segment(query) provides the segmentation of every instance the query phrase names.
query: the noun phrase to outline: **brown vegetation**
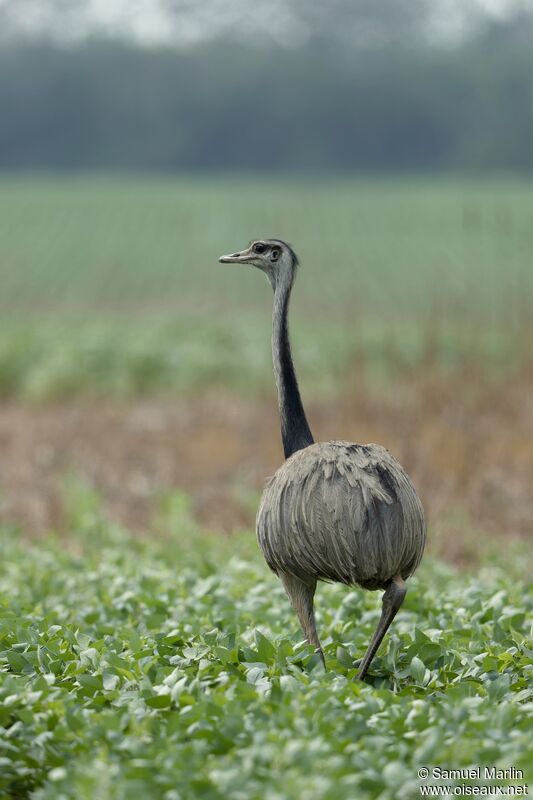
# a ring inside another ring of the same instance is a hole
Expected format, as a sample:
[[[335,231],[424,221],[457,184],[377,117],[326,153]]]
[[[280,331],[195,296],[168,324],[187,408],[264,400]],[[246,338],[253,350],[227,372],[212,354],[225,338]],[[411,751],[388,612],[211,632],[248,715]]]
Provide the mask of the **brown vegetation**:
[[[0,522],[20,525],[26,535],[39,536],[51,528],[65,530],[62,486],[66,475],[73,472],[98,490],[111,517],[139,531],[148,530],[164,494],[179,488],[191,495],[194,513],[201,524],[220,532],[253,525],[257,497],[266,476],[273,472],[282,459],[274,395],[261,399],[212,391],[200,397],[135,399],[128,402],[87,401],[43,407],[0,405]],[[407,375],[387,387],[376,388],[364,380],[338,397],[318,400],[307,404],[316,439],[343,439],[384,444],[408,469],[423,499],[429,521],[431,550],[457,563],[472,563],[481,548],[480,539],[500,536],[508,540],[533,534],[533,375],[526,371],[509,381],[493,383],[481,374]]]

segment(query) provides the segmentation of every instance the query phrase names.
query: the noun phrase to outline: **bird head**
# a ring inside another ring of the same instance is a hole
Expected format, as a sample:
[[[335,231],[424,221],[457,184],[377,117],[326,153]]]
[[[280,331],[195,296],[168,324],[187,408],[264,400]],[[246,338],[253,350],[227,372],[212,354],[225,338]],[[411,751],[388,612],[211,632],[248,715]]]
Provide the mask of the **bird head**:
[[[246,250],[219,257],[219,263],[243,263],[252,265],[262,270],[267,276],[274,290],[280,281],[288,279],[292,281],[298,262],[298,258],[290,246],[281,240],[275,239],[260,239],[252,242]]]

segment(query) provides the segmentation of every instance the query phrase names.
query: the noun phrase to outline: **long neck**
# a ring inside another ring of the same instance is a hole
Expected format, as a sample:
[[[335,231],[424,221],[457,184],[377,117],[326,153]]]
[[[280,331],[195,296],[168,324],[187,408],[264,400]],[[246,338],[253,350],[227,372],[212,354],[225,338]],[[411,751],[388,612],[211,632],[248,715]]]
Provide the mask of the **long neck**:
[[[272,330],[272,349],[275,378],[277,386],[282,438],[285,458],[313,443],[313,437],[306,418],[298,386],[291,354],[288,326],[288,311],[290,296],[292,288],[292,279],[288,275],[286,280],[279,282],[275,289]]]

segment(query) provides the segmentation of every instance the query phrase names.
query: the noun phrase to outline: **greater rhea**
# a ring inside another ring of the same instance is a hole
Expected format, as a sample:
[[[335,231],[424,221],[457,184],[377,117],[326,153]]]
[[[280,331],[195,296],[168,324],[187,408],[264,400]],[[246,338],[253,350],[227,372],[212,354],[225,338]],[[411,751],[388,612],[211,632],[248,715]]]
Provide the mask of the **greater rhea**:
[[[364,678],[384,636],[406,595],[406,580],[417,568],[424,550],[426,530],[422,505],[406,472],[384,447],[374,444],[363,445],[340,441],[315,443],[303,407],[292,360],[288,329],[288,307],[298,264],[297,256],[288,244],[278,239],[255,240],[246,250],[220,257],[219,262],[250,264],[265,272],[274,292],[272,331],[272,351],[285,461],[265,486],[257,516],[257,532],[259,544],[268,565],[280,578],[306,637],[325,661],[315,623],[314,596],[318,580],[339,582],[372,590],[383,589],[381,618],[359,669],[358,678]]]

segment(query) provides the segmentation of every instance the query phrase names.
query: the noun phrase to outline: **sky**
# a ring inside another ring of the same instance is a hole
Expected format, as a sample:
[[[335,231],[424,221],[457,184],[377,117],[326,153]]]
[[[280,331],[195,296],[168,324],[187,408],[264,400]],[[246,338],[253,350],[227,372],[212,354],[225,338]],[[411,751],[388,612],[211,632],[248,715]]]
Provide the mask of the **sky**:
[[[90,35],[101,35],[129,39],[148,46],[179,43],[187,44],[209,38],[226,30],[249,32],[268,31],[271,38],[287,44],[293,42],[295,35],[304,35],[287,0],[210,0],[105,0],[0,0],[0,23],[4,37],[19,36],[31,38],[44,34],[60,40],[75,41]],[[533,0],[429,0],[433,8],[431,35],[444,39],[456,37],[467,30],[470,11],[481,8],[497,19],[520,6],[533,7]]]

